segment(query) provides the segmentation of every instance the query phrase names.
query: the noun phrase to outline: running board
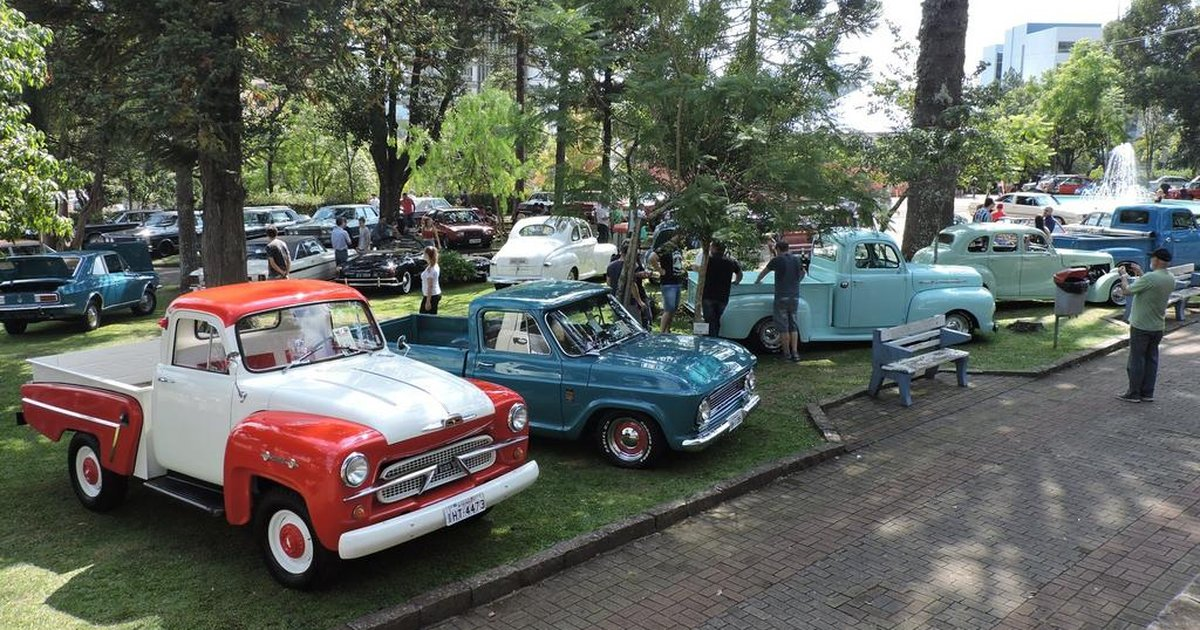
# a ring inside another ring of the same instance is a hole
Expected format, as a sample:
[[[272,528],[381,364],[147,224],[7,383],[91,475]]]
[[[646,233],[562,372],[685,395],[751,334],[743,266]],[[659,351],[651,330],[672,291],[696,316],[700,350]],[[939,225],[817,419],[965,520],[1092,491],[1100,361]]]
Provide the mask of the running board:
[[[165,475],[148,480],[143,483],[143,487],[164,495],[201,510],[214,517],[224,516],[224,505],[223,494],[218,490],[199,481],[173,475]]]

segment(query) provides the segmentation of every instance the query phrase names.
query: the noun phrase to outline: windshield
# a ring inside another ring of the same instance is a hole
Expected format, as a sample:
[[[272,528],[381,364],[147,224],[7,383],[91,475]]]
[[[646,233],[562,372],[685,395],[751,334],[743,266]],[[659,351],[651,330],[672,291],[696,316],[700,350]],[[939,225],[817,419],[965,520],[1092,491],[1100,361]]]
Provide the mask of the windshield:
[[[638,322],[608,294],[602,294],[572,304],[547,314],[547,322],[551,331],[566,354],[576,356],[589,352],[601,350],[620,343],[638,335],[644,331]]]
[[[149,216],[143,226],[152,227],[167,227],[175,225],[177,221],[177,215],[169,214],[162,213]]]
[[[384,345],[374,321],[364,302],[355,301],[338,301],[315,304],[307,304],[250,315],[239,320],[236,327],[239,347],[247,368],[252,371],[263,371],[286,368],[290,365],[316,363],[381,349]]]
[[[266,213],[244,213],[244,225],[248,226],[261,225],[265,225],[270,223],[270,215]]]
[[[44,257],[10,258],[0,262],[0,270],[5,280],[18,280],[52,278],[71,278],[80,262],[80,258],[76,256],[66,256],[62,257]]]
[[[542,223],[536,223],[524,227],[517,233],[522,237],[528,237],[551,236],[556,231],[553,225]]]
[[[337,218],[343,218],[349,221],[356,220],[356,211],[354,207],[322,207],[313,216],[313,221],[333,221]]]
[[[478,223],[479,219],[474,212],[466,210],[461,210],[457,211],[441,212],[437,215],[439,221],[448,224],[457,225]]]

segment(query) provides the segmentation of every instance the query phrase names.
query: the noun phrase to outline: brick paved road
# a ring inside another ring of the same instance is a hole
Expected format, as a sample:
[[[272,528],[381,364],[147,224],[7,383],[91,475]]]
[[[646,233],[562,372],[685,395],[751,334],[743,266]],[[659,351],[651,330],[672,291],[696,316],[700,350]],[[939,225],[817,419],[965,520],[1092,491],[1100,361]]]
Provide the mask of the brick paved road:
[[[968,392],[954,387],[950,378],[916,387],[914,408],[903,410],[893,389],[879,401],[859,398],[827,412],[839,429],[866,444],[854,454],[790,477],[657,534],[563,572],[507,598],[443,623],[439,628],[557,629],[590,628],[1142,628],[1200,571],[1200,338],[1199,327],[1180,330],[1166,339],[1158,403],[1131,405],[1112,398],[1124,385],[1123,352],[1041,380],[977,376]]]

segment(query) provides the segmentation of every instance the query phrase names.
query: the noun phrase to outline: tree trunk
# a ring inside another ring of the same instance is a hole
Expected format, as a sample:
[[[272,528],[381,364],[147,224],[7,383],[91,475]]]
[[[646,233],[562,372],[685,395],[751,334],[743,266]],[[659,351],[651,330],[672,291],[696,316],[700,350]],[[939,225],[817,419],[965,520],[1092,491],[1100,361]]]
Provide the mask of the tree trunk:
[[[348,136],[343,138],[345,148],[346,162],[345,164],[346,168],[347,182],[349,194],[351,201],[356,200],[356,193],[354,185],[353,168],[354,155],[358,152],[352,148],[352,139]]]
[[[274,192],[274,157],[275,151],[272,149],[268,151],[265,164],[266,170],[266,186],[268,195],[272,195]]]
[[[88,197],[84,204],[79,209],[77,214],[74,233],[71,243],[71,249],[82,249],[86,235],[86,226],[89,217],[99,214],[105,203],[104,186],[104,163],[101,162],[86,190]]]
[[[193,159],[177,163],[174,170],[175,178],[175,207],[178,217],[179,235],[179,287],[181,292],[187,292],[192,286],[191,273],[200,266],[199,245],[195,229],[195,196],[193,174],[195,164]]]
[[[211,287],[246,281],[246,259],[243,211],[245,192],[241,176],[243,119],[240,96],[242,68],[242,58],[238,47],[239,27],[235,16],[233,3],[227,2],[216,8],[221,13],[214,18],[212,30],[212,60],[202,81],[198,102],[199,171],[203,190],[204,219],[202,256],[206,285]]]
[[[566,164],[568,113],[568,105],[566,95],[566,86],[561,84],[557,88],[557,98],[555,118],[555,155],[554,178],[554,201],[553,209],[556,214],[562,212],[564,207]],[[557,73],[563,82],[567,79],[567,71]]]
[[[601,157],[601,172],[603,191],[603,202],[609,205],[613,205],[611,156],[613,144],[613,111],[612,107],[613,79],[613,71],[611,67],[606,67],[604,71],[604,77],[601,88],[602,142]]]
[[[518,33],[516,40],[516,62],[515,97],[519,113],[524,123],[527,78],[526,73],[527,41],[524,33]],[[516,138],[515,146],[516,156],[523,174],[526,157],[526,149],[524,128],[523,123]],[[515,223],[516,204],[524,199],[525,180],[523,176],[516,180],[514,190],[514,198],[510,210],[510,214]]]
[[[956,134],[958,126],[957,117],[945,115],[949,109],[961,106],[965,57],[965,38],[968,14],[968,0],[923,0],[913,119],[913,127],[924,129],[939,129],[949,134]],[[918,249],[932,241],[940,230],[953,221],[955,187],[959,168],[953,156],[947,156],[922,177],[911,182],[908,193],[909,201],[903,240],[903,253],[907,259]]]

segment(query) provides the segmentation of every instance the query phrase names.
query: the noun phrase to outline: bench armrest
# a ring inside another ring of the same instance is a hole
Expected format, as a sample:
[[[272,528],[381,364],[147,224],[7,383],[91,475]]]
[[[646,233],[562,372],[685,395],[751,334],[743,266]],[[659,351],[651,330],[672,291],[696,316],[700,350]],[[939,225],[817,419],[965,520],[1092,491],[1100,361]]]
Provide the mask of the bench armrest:
[[[941,347],[945,348],[949,346],[968,342],[972,340],[971,334],[945,328],[941,328]]]

